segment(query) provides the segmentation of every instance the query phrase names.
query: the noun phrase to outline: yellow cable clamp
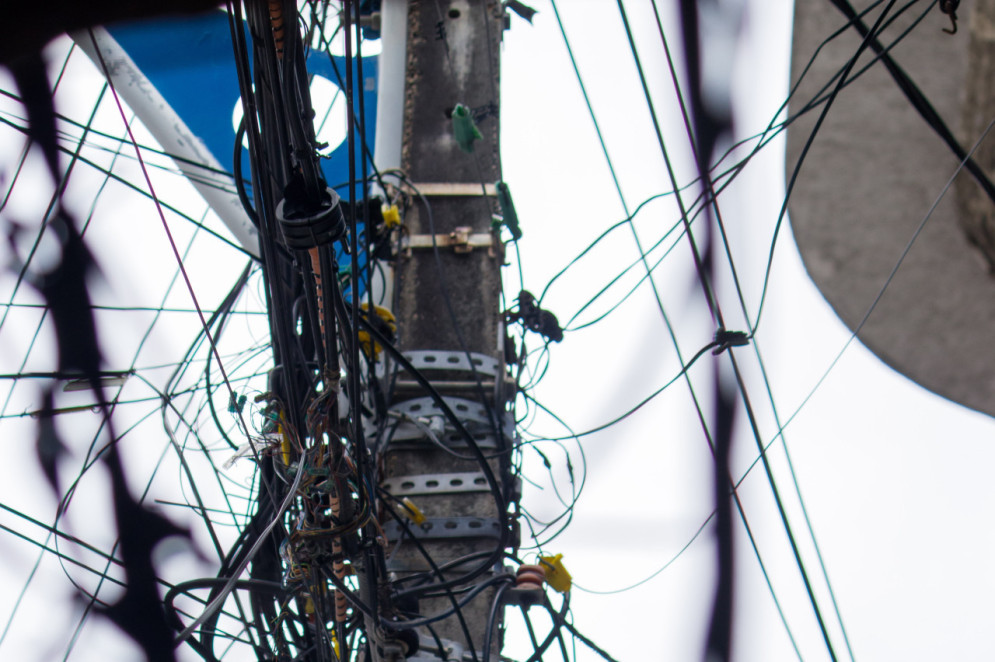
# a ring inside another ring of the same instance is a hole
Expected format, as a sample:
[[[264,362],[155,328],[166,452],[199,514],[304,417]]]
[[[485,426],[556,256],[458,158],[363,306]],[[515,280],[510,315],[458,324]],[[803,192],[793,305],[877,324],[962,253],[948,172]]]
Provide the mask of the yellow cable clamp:
[[[408,497],[404,497],[401,501],[402,506],[414,524],[419,525],[419,526],[425,522],[427,518],[419,508]]]
[[[397,330],[396,318],[389,310],[383,307],[374,305],[374,311],[377,317],[380,321],[379,325],[382,331],[389,331],[386,335],[390,338]],[[358,338],[365,353],[369,356],[372,348],[372,357],[374,360],[379,359],[382,348],[379,343],[371,342],[370,333],[365,330],[358,331]],[[362,303],[359,308],[365,313],[368,309],[368,303]],[[372,324],[378,324],[373,318],[368,318]]]
[[[284,465],[289,467],[290,465],[291,457],[290,459],[291,447],[290,442],[288,437],[281,422],[281,423],[277,428],[277,432],[280,436],[281,441],[280,444],[282,457]]]
[[[382,214],[385,226],[388,228],[400,227],[401,221],[399,210],[396,204],[390,205],[382,205]]]
[[[565,593],[571,591],[572,581],[572,577],[562,563],[562,554],[557,554],[552,556],[540,556],[540,562],[546,569],[546,581],[548,585],[558,592]]]

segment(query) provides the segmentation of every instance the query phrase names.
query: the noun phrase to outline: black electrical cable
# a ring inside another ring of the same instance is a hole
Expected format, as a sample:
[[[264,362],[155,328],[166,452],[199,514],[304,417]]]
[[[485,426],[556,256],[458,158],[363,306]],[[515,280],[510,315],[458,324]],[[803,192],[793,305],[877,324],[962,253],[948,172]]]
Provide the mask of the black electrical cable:
[[[365,256],[364,266],[365,270],[365,286],[367,294],[367,314],[372,316],[377,314],[373,298],[373,268],[375,260],[370,243],[371,229],[370,224],[369,171],[373,161],[366,139],[365,88],[362,48],[363,38],[361,29],[356,30],[357,35],[355,61],[357,77],[363,83],[358,94],[358,108],[357,125],[360,141],[360,171],[362,175],[361,185],[362,189],[361,203],[364,233],[362,246]],[[370,389],[378,414],[382,417],[386,415],[387,406],[375,375],[376,352],[371,344],[371,350],[363,355],[366,360]],[[352,296],[358,299],[361,279],[357,273],[351,276]],[[354,18],[356,27],[361,25],[361,5],[357,2],[354,6],[355,13]],[[352,203],[353,215],[357,215],[356,204]],[[374,172],[379,176],[373,164]]]
[[[432,623],[448,618],[454,614],[454,610],[450,609],[436,615],[402,621],[380,621],[386,629],[395,630],[400,630],[423,626]],[[493,585],[514,582],[514,577],[507,574],[502,574],[490,577],[470,588],[458,603],[458,608],[462,609],[472,601],[483,591]]]
[[[514,584],[508,583],[502,585],[496,590],[491,602],[491,605],[485,627],[485,633],[483,643],[483,662],[489,662],[491,658],[492,639],[494,630],[497,628],[498,618],[504,605],[504,593]]]
[[[353,280],[350,301],[350,312],[351,324],[348,328],[350,337],[348,357],[349,370],[347,376],[350,387],[351,432],[358,472],[364,484],[371,484],[375,469],[369,466],[370,459],[364,434],[362,410],[359,326],[357,322],[361,318],[358,286],[359,270],[359,240],[357,226],[357,215],[354,211],[349,217],[350,272]],[[355,113],[356,103],[353,71],[352,18],[349,11],[355,7],[350,0],[343,0],[342,15],[345,35],[347,130],[348,176],[349,180],[347,197],[354,210],[356,207],[356,120]],[[386,573],[382,547],[365,547],[364,571],[367,577],[365,591],[374,613],[380,613],[378,588]],[[336,283],[331,285],[337,305],[343,305],[341,288]],[[376,495],[372,493],[368,496],[374,504]],[[366,174],[362,174],[364,193]],[[360,85],[359,94],[364,93]]]
[[[585,645],[604,659],[609,662],[618,662],[611,655],[598,646],[590,639],[577,630],[575,626],[558,613],[551,610],[550,613],[556,621],[570,632],[573,636],[582,641]]]
[[[433,628],[429,623],[422,627],[424,627],[432,638],[436,646],[436,650],[442,662],[459,662],[449,657],[448,652],[435,628]]]
[[[471,553],[443,563],[439,567],[440,571],[445,571],[453,569],[474,561],[478,559],[488,557],[491,552],[487,551],[480,551]],[[392,586],[399,587],[408,582],[415,581],[427,581],[435,574],[431,572],[425,571],[424,572],[403,577],[398,577],[392,581]],[[397,594],[403,596],[412,595],[416,595],[418,591],[413,591],[409,593],[400,590]],[[504,558],[509,558],[520,563],[519,559],[510,553],[506,553]],[[438,585],[433,588],[440,589]]]
[[[244,114],[236,130],[233,159],[234,177],[236,192],[244,210],[257,230],[259,229],[259,219],[245,189],[245,181],[242,174],[242,155],[243,147],[242,143],[246,130],[246,124]]]

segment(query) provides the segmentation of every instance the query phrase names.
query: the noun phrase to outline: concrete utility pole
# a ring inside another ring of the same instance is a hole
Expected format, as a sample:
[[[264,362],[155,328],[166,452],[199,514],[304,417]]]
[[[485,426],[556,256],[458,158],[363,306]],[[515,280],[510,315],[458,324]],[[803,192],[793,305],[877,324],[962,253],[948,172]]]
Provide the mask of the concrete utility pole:
[[[975,0],[968,27],[967,62],[962,108],[962,136],[968,147],[974,137],[982,135],[991,119],[991,112],[995,104],[995,88],[992,84],[992,77],[995,72],[995,0]],[[959,212],[958,220],[972,243],[983,253],[990,270],[995,269],[995,206],[990,198],[974,179],[960,176],[957,181]],[[995,140],[987,139],[980,144],[974,155],[974,159],[991,177],[995,172]]]
[[[858,337],[886,363],[928,389],[981,412],[995,415],[995,354],[978,349],[989,345],[995,322],[995,282],[991,273],[995,258],[991,198],[965,168],[957,176],[955,191],[938,198],[961,161],[917,112],[880,62],[858,75],[874,54],[868,49],[852,73],[853,82],[840,92],[811,146],[790,199],[791,224],[807,270],[838,315],[852,329],[863,323]],[[967,151],[983,137],[974,159],[992,178],[995,161],[995,132],[983,133],[992,118],[995,4],[989,0],[963,0],[957,10],[959,30],[950,35],[951,19],[935,4],[897,16],[878,37],[882,45],[903,38],[889,50]],[[821,42],[848,21],[831,2],[795,3],[792,84],[798,80]],[[860,47],[862,36],[851,26],[822,48],[791,101],[790,112],[796,114]],[[793,122],[788,131],[787,162],[790,177],[822,109],[820,105]],[[884,9],[867,0],[850,0],[869,27]],[[888,278],[926,214],[929,218],[893,279]],[[888,287],[865,322],[864,318],[887,281]],[[907,36],[902,35],[925,12],[924,18]]]
[[[498,0],[455,0],[444,2],[411,0],[408,4],[406,75],[401,165],[412,187],[401,187],[413,195],[404,219],[407,245],[398,262],[396,309],[400,346],[415,368],[427,376],[474,438],[487,460],[505,502],[515,501],[509,467],[514,421],[509,410],[515,394],[506,376],[499,294],[503,248],[490,228],[495,207],[494,184],[500,177],[497,116],[499,56],[504,10]],[[498,545],[517,547],[509,523],[475,454],[412,375],[402,370],[395,383],[391,408],[399,423],[392,433],[384,467],[384,486],[396,497],[408,497],[428,520],[405,531],[395,523],[385,525],[392,546],[388,570],[400,577],[433,570],[428,556],[450,581],[483,564]],[[449,650],[445,656],[432,653],[422,630],[422,650],[415,659],[473,659],[471,645],[479,659],[489,635],[490,659],[497,660],[500,647],[498,632],[486,633],[494,589],[488,589],[462,610],[463,622],[453,615],[431,626]],[[481,134],[471,153],[463,152],[454,137],[452,114],[457,104],[472,111]],[[418,609],[423,617],[448,611],[463,594],[421,600]],[[474,586],[494,572],[492,563],[487,572],[468,583]],[[423,553],[411,540],[412,533],[425,549]],[[466,559],[447,569],[447,562]]]

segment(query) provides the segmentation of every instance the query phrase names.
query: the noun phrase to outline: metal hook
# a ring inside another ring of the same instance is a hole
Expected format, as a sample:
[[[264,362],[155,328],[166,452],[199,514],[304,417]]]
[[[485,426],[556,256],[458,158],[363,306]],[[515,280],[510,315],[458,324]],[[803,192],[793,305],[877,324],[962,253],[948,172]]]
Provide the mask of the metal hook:
[[[957,33],[957,19],[956,10],[959,4],[959,0],[941,0],[940,5],[940,9],[943,13],[948,14],[951,20],[952,29],[943,28],[942,31],[952,35]]]
[[[952,12],[950,15],[952,27],[952,29],[943,28],[942,31],[948,34],[952,35],[957,33],[957,19],[956,14]]]

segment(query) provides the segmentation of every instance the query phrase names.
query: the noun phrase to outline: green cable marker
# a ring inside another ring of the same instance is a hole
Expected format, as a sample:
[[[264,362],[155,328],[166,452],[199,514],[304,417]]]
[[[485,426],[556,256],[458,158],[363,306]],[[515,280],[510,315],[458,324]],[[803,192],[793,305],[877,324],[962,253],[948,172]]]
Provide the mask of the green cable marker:
[[[451,116],[454,134],[455,139],[461,150],[467,153],[472,153],[474,149],[474,141],[482,139],[482,135],[476,126],[469,110],[461,104],[457,104],[453,110]]]
[[[247,396],[243,394],[238,396],[233,392],[231,392],[228,408],[229,413],[236,414],[241,414],[244,408],[244,406],[247,400]]]
[[[509,188],[505,182],[501,181],[496,183],[497,196],[502,211],[503,221],[510,231],[512,235],[512,239],[516,241],[522,237],[522,232],[514,205],[511,197]]]

